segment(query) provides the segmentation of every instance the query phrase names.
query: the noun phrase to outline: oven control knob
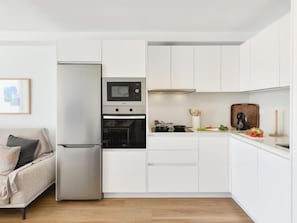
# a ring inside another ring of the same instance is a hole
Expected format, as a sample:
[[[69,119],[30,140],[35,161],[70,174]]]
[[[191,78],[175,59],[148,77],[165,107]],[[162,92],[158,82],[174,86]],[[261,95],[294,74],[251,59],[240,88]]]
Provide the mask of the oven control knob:
[[[137,88],[135,89],[135,93],[139,94],[140,90],[141,89]]]
[[[128,110],[131,112],[134,110],[131,108]]]
[[[117,108],[114,110],[117,112],[120,110]]]

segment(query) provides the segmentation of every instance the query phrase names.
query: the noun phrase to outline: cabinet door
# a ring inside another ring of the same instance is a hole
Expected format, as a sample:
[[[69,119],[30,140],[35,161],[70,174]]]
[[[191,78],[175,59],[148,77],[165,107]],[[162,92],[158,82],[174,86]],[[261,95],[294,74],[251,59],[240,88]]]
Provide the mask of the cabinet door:
[[[185,165],[155,165],[148,165],[148,191],[151,192],[198,192],[198,169],[197,165],[191,165],[193,164]]]
[[[259,222],[279,223],[280,222],[291,222],[291,180],[290,161],[267,152],[259,150]]]
[[[258,157],[257,148],[245,143],[232,138],[230,139],[231,163],[231,189],[233,198],[237,201],[240,205],[253,219],[257,219],[258,207]]]
[[[103,192],[145,192],[145,184],[146,174],[145,167],[146,165],[145,150],[130,151],[108,150],[103,150],[103,180],[102,178],[103,186]]]
[[[97,62],[97,63],[101,62],[101,41],[99,40],[62,40],[57,42],[57,60],[60,62]]]
[[[146,71],[146,42],[143,40],[104,40],[102,43],[102,55],[103,73],[103,77],[145,77]]]
[[[279,48],[280,64],[280,86],[289,86],[290,84],[290,13],[282,17],[279,21],[279,35],[280,41],[279,45],[280,49]]]
[[[199,192],[229,192],[229,136],[199,136]]]
[[[220,91],[221,75],[221,47],[219,46],[196,46],[195,49],[195,87],[198,92],[216,92]]]
[[[176,89],[193,89],[194,87],[194,48],[191,46],[172,46],[171,49],[171,88]]]
[[[239,70],[239,46],[221,46],[221,91],[228,92],[238,92],[240,87],[239,86],[240,83],[239,78],[240,77]]]
[[[171,87],[171,47],[169,46],[149,46],[148,49],[148,86],[149,90],[154,89],[170,89]]]
[[[251,90],[270,88],[277,87],[279,86],[279,34],[278,23],[274,23],[269,26],[251,39]]]
[[[251,70],[250,65],[250,40],[249,40],[244,43],[240,45],[240,91],[249,91],[250,89],[250,79],[251,73],[250,75]]]

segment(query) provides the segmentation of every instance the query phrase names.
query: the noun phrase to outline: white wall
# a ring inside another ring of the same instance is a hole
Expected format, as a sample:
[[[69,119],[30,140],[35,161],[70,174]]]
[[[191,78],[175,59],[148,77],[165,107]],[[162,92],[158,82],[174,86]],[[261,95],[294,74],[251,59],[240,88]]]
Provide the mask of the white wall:
[[[51,140],[55,144],[56,124],[56,50],[55,46],[35,46],[11,46],[0,46],[0,78],[7,77],[20,77],[31,78],[31,114],[27,115],[0,115],[0,128],[13,127],[44,127],[49,128]]]
[[[248,93],[203,93],[181,94],[170,94],[154,93],[150,93],[148,97],[148,117],[149,125],[152,126],[155,119],[156,120],[167,122],[172,122],[176,124],[184,124],[191,127],[191,116],[188,112],[189,108],[198,108],[202,111],[201,118],[201,126],[218,126],[222,124],[230,126],[230,108],[232,104],[248,102],[249,98]]]
[[[259,104],[260,108],[260,127],[267,133],[274,133],[275,129],[275,124],[274,126],[275,120],[275,110],[278,109],[278,118],[279,126],[278,130],[280,134],[284,134],[289,135],[289,120],[290,112],[289,114],[290,108],[290,94],[289,87],[285,89],[278,89],[270,90],[255,92],[251,92],[249,95],[249,102]]]

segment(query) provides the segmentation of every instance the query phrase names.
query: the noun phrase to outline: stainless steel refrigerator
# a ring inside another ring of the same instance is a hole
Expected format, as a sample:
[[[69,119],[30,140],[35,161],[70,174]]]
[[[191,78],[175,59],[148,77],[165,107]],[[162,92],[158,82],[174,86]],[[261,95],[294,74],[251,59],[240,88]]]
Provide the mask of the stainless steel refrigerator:
[[[101,180],[101,136],[101,65],[97,64],[58,64],[57,89],[57,140],[58,144],[57,148],[56,169],[56,200],[83,200],[102,199]]]

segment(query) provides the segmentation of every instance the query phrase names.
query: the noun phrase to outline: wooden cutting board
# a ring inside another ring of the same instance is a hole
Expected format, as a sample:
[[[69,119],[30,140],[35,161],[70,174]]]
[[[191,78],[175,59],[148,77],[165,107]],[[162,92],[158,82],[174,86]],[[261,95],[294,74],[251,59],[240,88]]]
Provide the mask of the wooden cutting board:
[[[231,119],[230,119],[232,128],[233,127],[236,128],[237,124],[237,113],[239,112],[243,112],[247,118],[247,123],[249,128],[250,128],[254,127],[259,128],[259,105],[257,104],[244,103],[242,104],[235,104],[231,105]]]

